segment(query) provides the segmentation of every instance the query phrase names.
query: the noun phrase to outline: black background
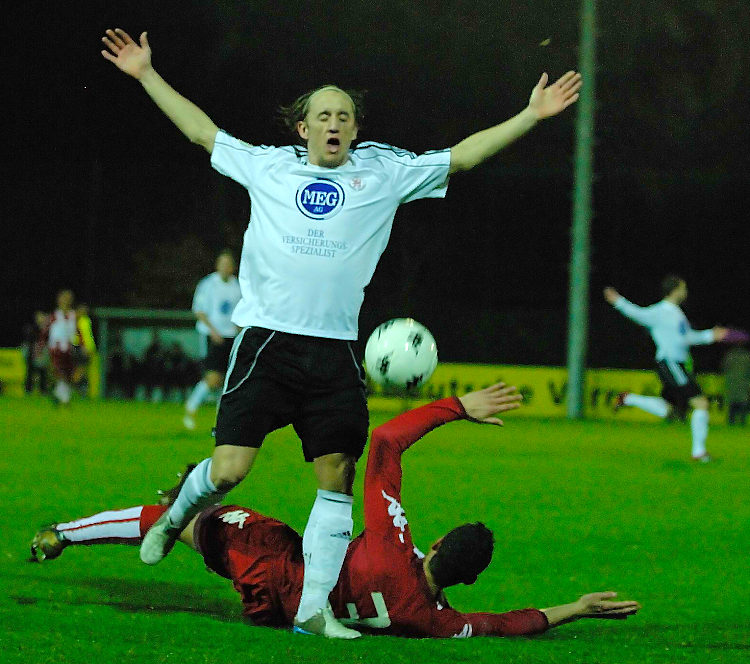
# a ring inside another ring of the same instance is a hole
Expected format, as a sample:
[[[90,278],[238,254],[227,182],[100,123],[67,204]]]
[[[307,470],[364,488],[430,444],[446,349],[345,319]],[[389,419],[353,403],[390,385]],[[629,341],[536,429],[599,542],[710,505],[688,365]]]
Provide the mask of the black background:
[[[3,286],[9,311],[0,324],[0,346],[20,344],[21,328],[37,308],[51,310],[57,290],[67,286],[92,306],[118,305],[187,308],[196,280],[211,270],[215,252],[227,246],[238,252],[250,209],[245,190],[211,170],[207,154],[187,142],[134,82],[100,56],[103,29],[121,26],[134,36],[148,29],[155,68],[179,91],[202,107],[220,127],[251,143],[281,144],[290,141],[274,120],[276,107],[325,82],[366,90],[367,115],[360,136],[417,151],[446,147],[521,110],[542,70],[553,78],[578,65],[578,3],[571,0],[412,2],[350,0],[345,3],[165,0],[158,2],[25,3],[9,15],[5,70],[6,139]],[[599,1],[594,217],[592,245],[590,364],[601,366],[650,366],[653,349],[646,335],[603,304],[601,287],[611,284],[640,305],[659,299],[658,282],[672,270],[686,277],[691,294],[685,310],[696,328],[721,323],[750,329],[747,201],[750,182],[750,97],[750,28],[745,1],[639,0],[627,3]],[[565,351],[575,108],[543,124],[490,162],[452,179],[447,200],[412,203],[400,209],[389,247],[368,290],[360,322],[362,336],[387,317],[410,315],[429,325],[445,360],[563,364]],[[699,350],[699,368],[715,368],[721,348]]]

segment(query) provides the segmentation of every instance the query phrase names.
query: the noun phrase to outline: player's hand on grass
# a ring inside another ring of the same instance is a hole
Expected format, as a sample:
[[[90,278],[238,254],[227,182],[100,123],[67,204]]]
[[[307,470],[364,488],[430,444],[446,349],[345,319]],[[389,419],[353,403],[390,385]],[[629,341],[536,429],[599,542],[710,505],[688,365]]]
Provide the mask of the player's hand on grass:
[[[604,298],[609,304],[614,305],[620,297],[620,295],[617,290],[611,287],[606,287],[603,291]]]
[[[503,421],[493,416],[499,413],[519,408],[522,395],[518,393],[516,386],[508,386],[504,383],[500,382],[481,390],[471,392],[459,398],[468,417],[475,422],[503,426]]]
[[[578,91],[582,84],[581,75],[573,71],[569,71],[557,80],[554,84],[548,85],[548,73],[543,73],[538,83],[532,91],[529,102],[529,107],[539,120],[559,114],[569,106],[577,101],[579,97]]]
[[[579,618],[616,619],[625,619],[629,616],[635,614],[641,607],[637,601],[610,601],[617,596],[616,592],[608,591],[610,592],[596,592],[583,595],[578,601],[579,609]]]
[[[139,37],[140,44],[136,43],[124,30],[118,28],[114,30],[110,29],[105,30],[106,36],[101,39],[109,50],[101,50],[103,57],[113,63],[122,71],[136,79],[140,79],[151,67],[151,51],[145,31]]]

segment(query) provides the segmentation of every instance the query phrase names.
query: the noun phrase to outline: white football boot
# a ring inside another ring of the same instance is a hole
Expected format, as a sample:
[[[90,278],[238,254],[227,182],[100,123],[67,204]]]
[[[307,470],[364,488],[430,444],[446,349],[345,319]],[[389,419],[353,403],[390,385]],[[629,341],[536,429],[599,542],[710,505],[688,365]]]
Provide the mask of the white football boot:
[[[354,639],[361,636],[360,632],[347,628],[340,622],[334,616],[331,608],[328,606],[319,610],[311,617],[304,621],[300,621],[295,617],[294,621],[293,632],[300,634],[315,635],[320,635],[328,638],[345,639]]]
[[[149,565],[156,565],[171,551],[180,533],[180,529],[171,526],[168,520],[168,512],[165,512],[154,524],[149,530],[144,537],[140,547],[140,557],[143,562]]]

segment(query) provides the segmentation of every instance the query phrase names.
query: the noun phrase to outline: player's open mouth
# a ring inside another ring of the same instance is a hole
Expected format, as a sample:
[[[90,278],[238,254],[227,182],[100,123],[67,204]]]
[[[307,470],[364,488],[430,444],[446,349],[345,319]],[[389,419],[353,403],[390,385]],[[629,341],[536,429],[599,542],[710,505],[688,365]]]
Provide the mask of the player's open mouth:
[[[338,152],[340,145],[340,140],[335,137],[330,137],[327,142],[327,147],[329,152],[334,153]]]

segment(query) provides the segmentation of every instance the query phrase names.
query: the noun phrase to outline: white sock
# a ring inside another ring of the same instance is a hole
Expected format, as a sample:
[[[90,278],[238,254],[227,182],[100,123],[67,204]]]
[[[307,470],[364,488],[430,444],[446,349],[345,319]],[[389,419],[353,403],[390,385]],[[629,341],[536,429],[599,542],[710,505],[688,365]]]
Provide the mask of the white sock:
[[[218,491],[210,478],[212,459],[208,458],[200,462],[188,476],[175,501],[166,513],[170,525],[181,530],[185,528],[192,518],[203,509],[221,501],[225,494]]]
[[[663,398],[646,396],[628,393],[623,399],[623,403],[627,406],[631,406],[636,407],[644,411],[662,418],[666,417],[669,411],[669,406]]]
[[[303,587],[302,594],[297,612],[297,619],[302,622],[310,618],[320,609],[327,605],[329,595],[336,584],[345,558],[353,527],[352,512],[353,498],[345,494],[322,490],[318,491],[303,538],[303,553],[305,564]]]
[[[65,381],[61,380],[56,383],[54,390],[54,395],[61,403],[65,404],[69,403],[71,399],[71,395],[72,391],[70,385]]]
[[[66,540],[80,544],[114,543],[115,542],[136,544],[140,542],[140,519],[143,506],[138,506],[126,509],[107,511],[73,521],[57,524],[56,528]]]
[[[706,441],[708,433],[709,414],[707,410],[695,409],[692,414],[691,419],[692,443],[692,455],[694,458],[702,456],[706,454]]]
[[[212,391],[206,382],[202,380],[203,381],[198,382],[192,391],[185,405],[186,409],[189,414],[194,414],[203,402],[208,394]]]

